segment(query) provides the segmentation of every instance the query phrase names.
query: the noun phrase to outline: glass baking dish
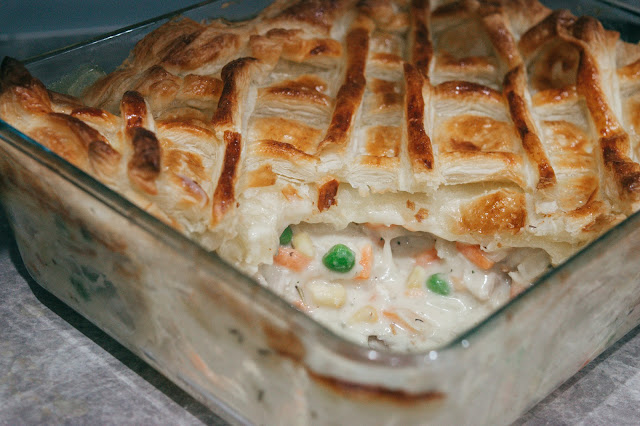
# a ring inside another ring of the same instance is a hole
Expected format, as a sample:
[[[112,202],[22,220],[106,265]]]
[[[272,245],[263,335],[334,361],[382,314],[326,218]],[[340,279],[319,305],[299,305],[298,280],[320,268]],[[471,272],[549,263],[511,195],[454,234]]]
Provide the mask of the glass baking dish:
[[[0,196],[28,272],[40,284],[230,422],[272,424],[339,424],[343,423],[400,424],[482,424],[508,423],[537,402],[640,322],[640,213],[617,225],[564,264],[547,273],[532,286],[494,314],[447,345],[423,354],[396,354],[362,347],[337,336],[237,270],[0,120]],[[67,85],[69,77],[88,67],[111,71],[125,59],[136,41],[171,18],[164,16],[95,40],[28,61],[29,70],[48,86]],[[592,14],[631,42],[640,37],[640,16],[597,1],[575,3],[574,14]],[[230,20],[248,18],[264,7],[264,2],[214,2],[179,11],[194,19],[224,17]],[[566,2],[544,2],[554,9]]]

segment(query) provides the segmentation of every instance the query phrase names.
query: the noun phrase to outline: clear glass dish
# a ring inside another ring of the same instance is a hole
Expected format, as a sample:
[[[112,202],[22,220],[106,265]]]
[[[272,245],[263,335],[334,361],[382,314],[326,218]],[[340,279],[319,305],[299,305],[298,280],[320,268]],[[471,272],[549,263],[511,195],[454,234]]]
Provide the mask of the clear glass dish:
[[[546,274],[527,290],[482,322],[440,349],[418,354],[396,354],[365,348],[344,340],[241,273],[10,126],[0,120],[0,194],[25,264],[33,279],[229,421],[245,423],[338,424],[344,423],[399,424],[429,423],[440,424],[490,424],[511,422],[640,322],[640,214],[636,214],[616,226],[564,264]],[[89,42],[31,60],[28,65],[31,72],[48,85],[56,85],[82,67],[92,66],[109,72],[122,62],[137,41],[170,18],[165,16]],[[573,13],[593,15],[631,41],[640,36],[640,16],[597,1],[577,3]],[[220,17],[239,20],[256,14],[265,4],[242,2],[208,3],[179,12],[196,19]],[[554,9],[565,2],[544,2]]]

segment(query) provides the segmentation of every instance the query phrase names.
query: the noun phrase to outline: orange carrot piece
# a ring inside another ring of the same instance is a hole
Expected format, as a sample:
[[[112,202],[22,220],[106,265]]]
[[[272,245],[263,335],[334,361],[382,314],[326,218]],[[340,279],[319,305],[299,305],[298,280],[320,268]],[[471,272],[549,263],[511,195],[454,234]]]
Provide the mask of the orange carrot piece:
[[[485,253],[481,250],[479,245],[473,245],[465,244],[460,242],[456,242],[456,247],[461,254],[463,254],[466,258],[479,267],[484,270],[490,269],[495,263],[495,262],[486,257]]]
[[[214,375],[213,374],[206,364],[198,354],[192,348],[187,348],[187,352],[191,362],[196,369],[208,376]]]
[[[274,257],[274,262],[279,265],[283,266],[294,271],[300,272],[307,268],[312,259],[299,251],[291,248],[280,246],[277,253]]]
[[[371,273],[373,257],[372,247],[369,243],[362,248],[361,253],[361,258],[359,262],[363,269],[353,278],[363,280],[369,278]]]
[[[301,300],[296,300],[291,304],[299,310],[305,312],[310,312],[310,310],[308,306]]]
[[[418,330],[413,327],[397,314],[397,313],[389,311],[383,310],[382,313],[385,317],[392,321],[392,323],[393,323],[413,333],[418,333]]]
[[[426,290],[415,288],[404,289],[404,295],[411,298],[424,297],[425,291]]]
[[[373,223],[367,222],[368,223],[364,223],[364,227],[369,229],[372,230],[376,231],[387,227],[387,225],[377,223]]]
[[[514,282],[512,282],[510,288],[510,298],[514,298],[515,297],[525,290],[527,287],[523,285],[518,284]]]
[[[441,260],[440,259],[434,246],[433,248],[428,249],[417,254],[414,258],[417,265],[424,267],[431,263]]]

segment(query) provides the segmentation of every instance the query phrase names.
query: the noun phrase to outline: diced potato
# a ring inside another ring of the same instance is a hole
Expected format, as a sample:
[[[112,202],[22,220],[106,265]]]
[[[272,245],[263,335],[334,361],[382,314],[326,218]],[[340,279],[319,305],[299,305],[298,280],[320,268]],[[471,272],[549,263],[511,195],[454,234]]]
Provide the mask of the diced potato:
[[[346,291],[343,285],[338,283],[333,283],[322,281],[313,281],[307,285],[307,289],[311,295],[313,301],[320,306],[339,308],[343,306],[346,300]]]
[[[313,245],[312,241],[308,233],[304,232],[298,232],[293,236],[292,241],[292,246],[299,251],[305,255],[309,257],[314,257],[315,253],[315,249]]]
[[[481,271],[465,270],[463,274],[463,282],[471,294],[477,299],[481,301],[487,301],[490,299],[495,286],[498,281],[498,276],[494,273],[481,273]]]
[[[412,289],[420,289],[424,288],[426,282],[427,276],[426,270],[420,266],[415,266],[411,272],[407,280],[407,288]]]
[[[375,308],[369,305],[364,306],[354,313],[350,319],[351,323],[363,322],[374,323],[378,321],[378,314]]]

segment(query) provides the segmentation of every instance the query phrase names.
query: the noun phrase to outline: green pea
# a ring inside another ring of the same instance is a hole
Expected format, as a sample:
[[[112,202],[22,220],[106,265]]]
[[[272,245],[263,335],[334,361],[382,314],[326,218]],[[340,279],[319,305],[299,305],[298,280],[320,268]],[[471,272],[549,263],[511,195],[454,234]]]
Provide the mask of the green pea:
[[[288,226],[281,234],[279,239],[280,245],[286,245],[290,243],[292,239],[293,232],[290,226]]]
[[[343,244],[336,244],[323,256],[322,263],[329,269],[337,272],[344,273],[348,272],[355,266],[355,253],[350,248]]]
[[[427,281],[426,285],[429,290],[437,294],[446,296],[450,294],[451,290],[449,285],[446,279],[441,274],[437,273],[430,276]]]

